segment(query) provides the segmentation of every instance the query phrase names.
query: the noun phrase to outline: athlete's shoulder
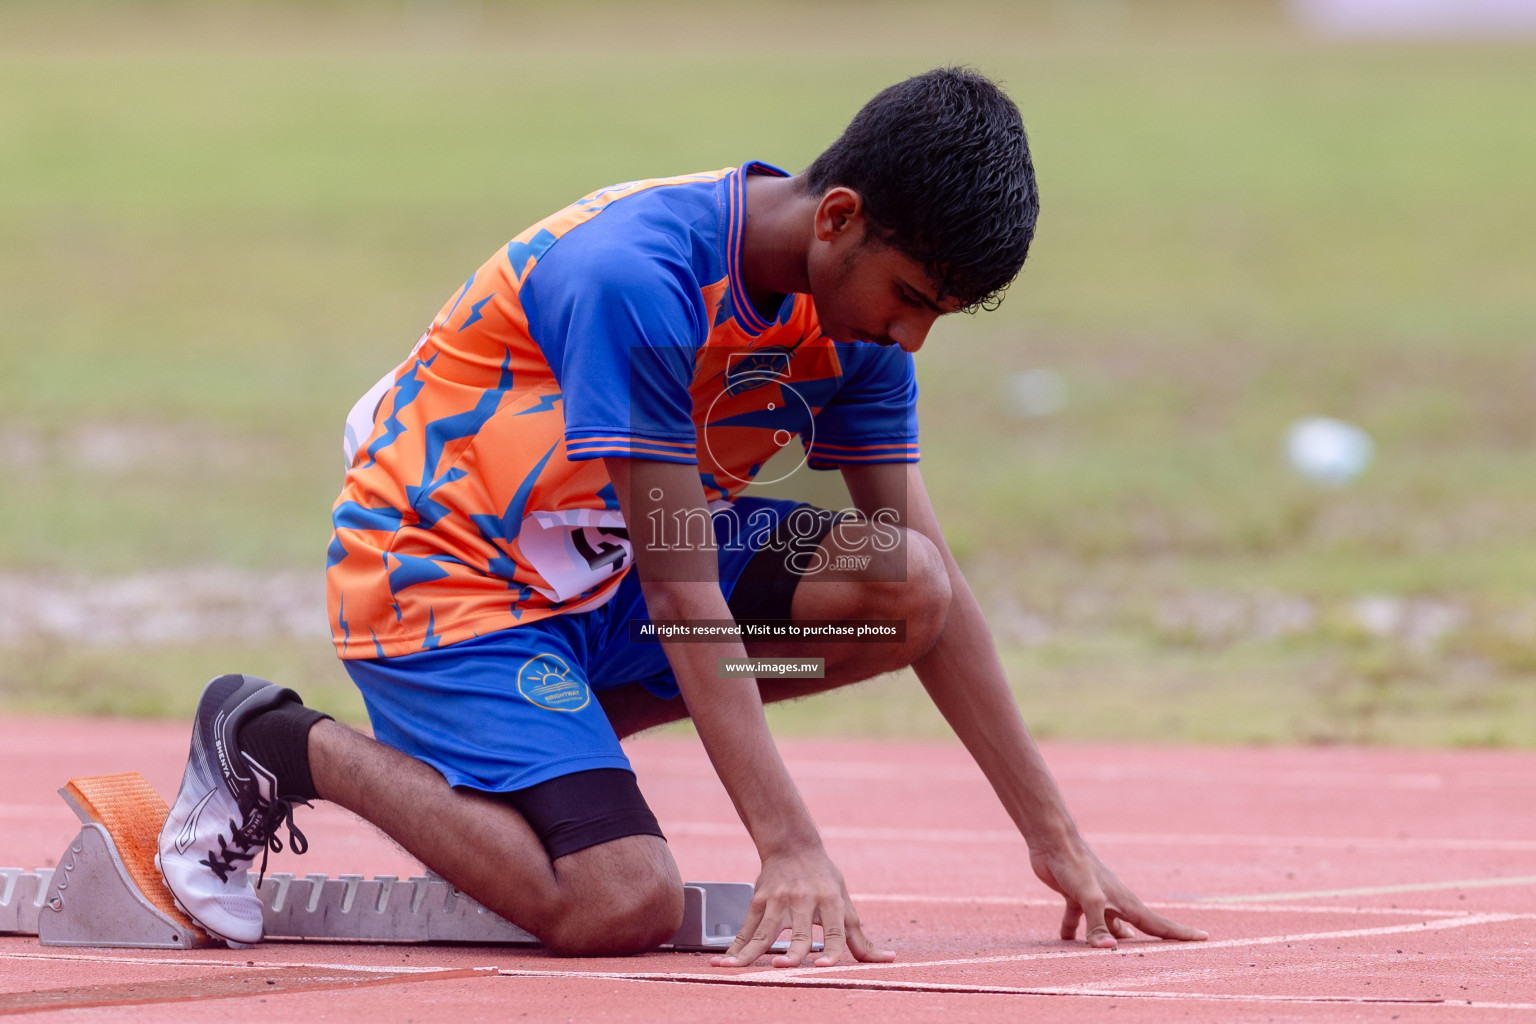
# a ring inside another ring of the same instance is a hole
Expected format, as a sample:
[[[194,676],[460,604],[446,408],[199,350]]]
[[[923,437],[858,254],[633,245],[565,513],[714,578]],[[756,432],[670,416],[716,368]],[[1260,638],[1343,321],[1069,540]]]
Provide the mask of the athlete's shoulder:
[[[609,246],[699,230],[712,232],[721,214],[723,198],[721,184],[735,169],[727,169],[620,183],[597,190],[546,219],[540,226],[565,243],[583,240]]]
[[[652,193],[652,198],[662,202],[693,199],[711,194],[711,187],[736,172],[739,168],[727,167],[720,169],[673,176],[634,180],[606,186],[591,193],[574,203],[569,209],[594,214],[604,211],[623,200],[646,193]]]

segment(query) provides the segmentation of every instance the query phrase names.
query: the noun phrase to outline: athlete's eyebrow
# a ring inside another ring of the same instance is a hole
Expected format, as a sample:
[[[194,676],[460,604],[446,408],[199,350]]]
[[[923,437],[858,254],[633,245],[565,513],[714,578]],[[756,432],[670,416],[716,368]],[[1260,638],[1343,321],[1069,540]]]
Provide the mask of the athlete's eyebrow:
[[[903,291],[930,310],[941,314],[945,311],[924,293],[904,279],[899,279]]]

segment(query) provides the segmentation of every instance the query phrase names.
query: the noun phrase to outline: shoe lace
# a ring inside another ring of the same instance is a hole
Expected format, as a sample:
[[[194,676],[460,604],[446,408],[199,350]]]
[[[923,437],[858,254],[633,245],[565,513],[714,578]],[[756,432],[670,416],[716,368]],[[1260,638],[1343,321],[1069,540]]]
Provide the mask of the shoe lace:
[[[288,845],[295,854],[305,854],[308,848],[307,838],[294,823],[294,804],[313,807],[308,800],[296,797],[291,799],[276,797],[268,800],[254,794],[243,825],[237,826],[232,818],[229,822],[231,837],[227,843],[222,833],[217,836],[219,851],[209,850],[208,858],[199,862],[214,872],[222,882],[227,882],[229,874],[238,867],[237,861],[254,862],[256,847],[262,848],[262,860],[258,875],[258,888],[264,878],[269,852],[281,852],[285,845],[276,832],[285,824],[288,829]]]
[[[237,866],[236,862],[242,860],[254,860],[254,853],[238,847],[229,846],[223,834],[216,835],[219,845],[219,851],[209,850],[207,858],[197,862],[211,869],[221,882],[227,882],[229,875]],[[237,834],[238,830],[232,818],[229,823],[231,832]]]

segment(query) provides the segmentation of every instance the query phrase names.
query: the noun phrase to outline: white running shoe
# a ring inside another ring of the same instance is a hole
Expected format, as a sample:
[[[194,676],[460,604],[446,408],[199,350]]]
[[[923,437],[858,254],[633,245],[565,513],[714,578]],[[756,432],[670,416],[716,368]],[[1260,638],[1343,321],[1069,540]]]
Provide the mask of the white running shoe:
[[[247,873],[258,849],[262,852],[264,874],[267,850],[280,851],[283,845],[275,833],[286,822],[294,852],[306,852],[307,841],[294,825],[292,803],[277,796],[275,776],[237,746],[238,730],[251,716],[299,696],[260,678],[235,674],[216,677],[203,689],[195,715],[189,756],[181,786],[159,838],[156,862],[180,907],[211,935],[241,949],[262,939],[263,905]]]

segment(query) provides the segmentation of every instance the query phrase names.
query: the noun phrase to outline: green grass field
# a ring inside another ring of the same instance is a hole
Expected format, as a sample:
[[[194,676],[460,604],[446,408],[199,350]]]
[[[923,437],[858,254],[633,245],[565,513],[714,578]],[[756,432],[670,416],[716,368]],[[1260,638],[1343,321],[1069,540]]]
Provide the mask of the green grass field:
[[[1026,715],[1044,734],[1172,740],[1536,744],[1536,189],[1536,45],[1337,44],[1305,39],[1264,3],[958,5],[942,20],[928,8],[795,5],[522,7],[331,4],[313,8],[251,5],[11,4],[0,11],[0,578],[110,578],[176,566],[320,570],[339,473],[339,425],[354,399],[403,355],[446,296],[496,247],[535,218],[609,182],[763,159],[800,169],[878,87],[939,62],[966,61],[1004,80],[1025,113],[1038,164],[1044,208],[1034,255],[1000,311],[941,323],[919,358],[925,474],[950,539],[991,616]],[[42,637],[0,645],[0,705],[56,711],[179,715],[206,676],[232,666],[279,676],[354,719],[361,709],[319,636],[126,647]],[[785,730],[927,734],[943,729],[908,677],[775,711]],[[1293,477],[1280,456],[1285,425],[1310,413],[1351,419],[1376,437],[1378,461],[1354,487],[1326,492]],[[1052,418],[1015,416],[1004,386],[1012,373],[1046,366],[1064,375],[1070,402]]]

